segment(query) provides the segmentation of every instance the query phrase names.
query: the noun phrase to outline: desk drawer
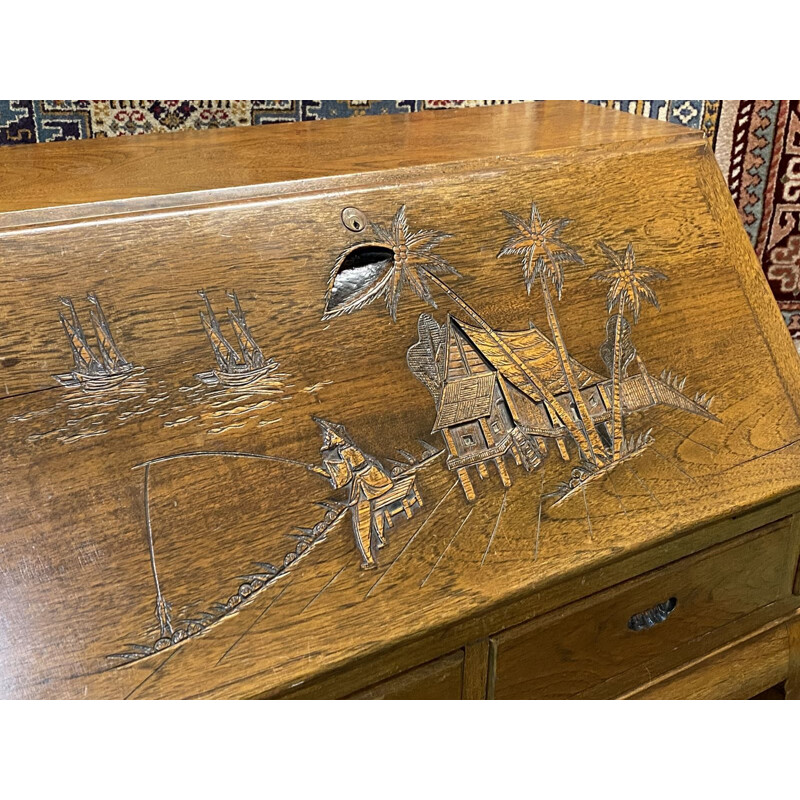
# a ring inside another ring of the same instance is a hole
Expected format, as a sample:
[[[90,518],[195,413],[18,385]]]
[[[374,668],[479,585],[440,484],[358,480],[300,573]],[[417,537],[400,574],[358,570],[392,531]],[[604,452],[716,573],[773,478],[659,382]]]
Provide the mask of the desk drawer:
[[[387,700],[412,699],[461,699],[464,655],[463,650],[420,666],[351,695],[347,699],[383,699]]]
[[[682,560],[492,638],[493,696],[499,699],[524,698],[563,698],[575,695],[775,601],[790,595],[798,556],[798,538],[787,518],[697,555]]]

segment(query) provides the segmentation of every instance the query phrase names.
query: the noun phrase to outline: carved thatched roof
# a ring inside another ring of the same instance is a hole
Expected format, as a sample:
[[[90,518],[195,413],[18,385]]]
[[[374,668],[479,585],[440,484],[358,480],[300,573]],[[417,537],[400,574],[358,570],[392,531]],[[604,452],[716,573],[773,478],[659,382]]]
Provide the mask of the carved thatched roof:
[[[445,370],[445,383],[472,374],[495,370],[536,402],[542,399],[519,367],[487,332],[480,328],[449,317],[447,360]],[[496,331],[497,335],[554,396],[568,391],[559,357],[554,345],[541,331],[532,326],[528,330],[516,331]],[[604,381],[603,377],[589,369],[573,358],[568,357],[579,386],[583,388]]]

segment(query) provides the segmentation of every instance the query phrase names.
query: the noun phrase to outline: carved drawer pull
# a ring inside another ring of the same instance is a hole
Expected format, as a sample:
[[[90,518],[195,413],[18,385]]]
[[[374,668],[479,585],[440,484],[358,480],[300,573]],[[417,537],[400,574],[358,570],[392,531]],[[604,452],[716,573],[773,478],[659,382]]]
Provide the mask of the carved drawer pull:
[[[671,597],[667,600],[658,604],[652,608],[643,612],[632,615],[628,623],[628,628],[633,631],[637,631],[651,628],[656,625],[665,621],[673,611],[677,605],[677,597]]]

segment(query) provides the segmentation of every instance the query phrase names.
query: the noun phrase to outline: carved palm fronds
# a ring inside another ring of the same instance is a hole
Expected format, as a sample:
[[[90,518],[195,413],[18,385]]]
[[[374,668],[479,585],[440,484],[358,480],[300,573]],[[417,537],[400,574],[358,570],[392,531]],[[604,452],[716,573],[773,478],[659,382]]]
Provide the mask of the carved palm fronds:
[[[562,218],[543,221],[535,203],[532,202],[530,220],[527,221],[517,215],[507,211],[502,212],[508,222],[517,231],[509,239],[497,255],[521,255],[523,274],[529,294],[536,279],[542,277],[552,282],[560,300],[564,279],[563,265],[570,263],[580,265],[584,263],[577,251],[561,241],[561,233],[571,220]]]
[[[679,392],[683,395],[683,389],[686,384],[686,378],[679,375],[675,375],[672,370],[663,369],[658,379]],[[709,395],[708,392],[701,392],[697,391],[691,399],[691,402],[695,403],[702,409],[715,419],[717,419],[711,411],[711,405],[714,401],[714,395]],[[688,398],[688,394],[683,396]]]
[[[703,393],[697,392],[694,398],[694,402],[703,407],[706,411],[710,411],[710,407],[714,399],[714,396],[707,396],[707,393]]]
[[[667,280],[667,275],[653,269],[637,265],[632,243],[628,244],[625,250],[615,251],[603,242],[598,240],[598,246],[609,259],[612,266],[595,274],[592,278],[610,283],[607,296],[607,309],[610,314],[616,305],[622,315],[627,307],[631,311],[634,323],[638,323],[643,298],[656,308],[660,310],[658,299],[650,283],[654,281]]]
[[[660,379],[666,383],[672,386],[682,393],[687,379],[686,375],[682,378],[678,375],[672,373],[672,371],[668,371],[665,369],[661,371]]]
[[[572,419],[552,394],[545,382],[530,369],[478,312],[474,309],[439,276],[448,273],[459,276],[458,272],[442,258],[432,253],[432,249],[450,235],[428,230],[410,234],[404,205],[396,214],[389,229],[372,224],[375,239],[351,247],[339,256],[330,276],[323,320],[357,311],[383,296],[390,314],[395,319],[400,293],[407,283],[420,298],[436,307],[428,283],[435,285],[478,324],[511,361],[520,369],[529,384],[548,404],[552,412],[564,425],[583,451],[598,460],[602,460],[602,444],[593,425],[588,423],[594,446],[587,437],[585,425]],[[575,384],[576,402],[585,419],[589,419],[583,400]],[[569,358],[558,328],[557,346],[564,360]]]
[[[372,223],[374,241],[361,244],[356,249],[366,254],[371,247],[374,252],[373,257],[365,263],[352,264],[353,247],[341,254],[332,271],[326,296],[325,319],[356,311],[383,297],[393,321],[396,321],[397,309],[403,288],[407,285],[419,298],[436,308],[428,283],[429,276],[448,274],[458,276],[458,272],[443,258],[432,251],[451,234],[430,230],[420,230],[411,234],[407,221],[405,204],[398,210],[390,226],[386,228]]]
[[[624,440],[622,449],[624,455],[630,455],[637,452],[647,446],[651,444],[654,440],[652,436],[652,427],[646,431],[642,432],[637,435],[633,435]]]
[[[444,356],[445,326],[438,324],[431,315],[425,313],[420,315],[418,322],[419,341],[407,350],[407,363],[412,373],[427,387],[436,402],[437,410],[442,391],[444,378]]]
[[[686,383],[687,378],[673,373],[672,371],[664,369],[659,376],[660,380],[675,389],[682,394]],[[697,391],[691,400],[711,415],[710,407],[715,398],[714,394],[709,396],[707,392],[703,392]]]

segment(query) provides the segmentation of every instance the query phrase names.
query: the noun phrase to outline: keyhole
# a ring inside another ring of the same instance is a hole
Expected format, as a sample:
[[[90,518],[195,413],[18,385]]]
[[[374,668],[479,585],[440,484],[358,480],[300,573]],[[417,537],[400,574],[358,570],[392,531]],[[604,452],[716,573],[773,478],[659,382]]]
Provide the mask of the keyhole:
[[[348,207],[343,210],[341,216],[342,222],[349,230],[358,232],[364,229],[367,223],[366,217],[362,211],[353,207]]]

